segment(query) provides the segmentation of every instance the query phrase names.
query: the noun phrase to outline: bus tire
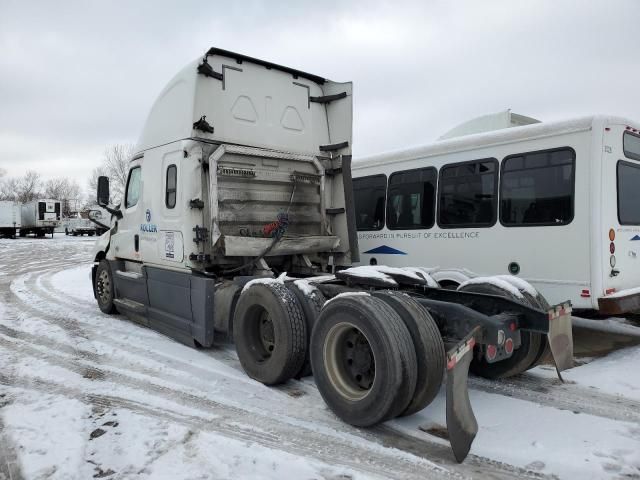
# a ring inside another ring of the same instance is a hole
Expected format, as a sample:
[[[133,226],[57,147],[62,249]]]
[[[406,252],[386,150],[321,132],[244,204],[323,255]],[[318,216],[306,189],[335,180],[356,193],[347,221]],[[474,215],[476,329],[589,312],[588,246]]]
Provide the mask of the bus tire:
[[[303,310],[306,326],[306,337],[307,345],[309,345],[310,337],[311,333],[323,306],[326,300],[325,296],[322,294],[318,288],[309,284],[306,293],[295,281],[287,283],[287,288],[296,296]],[[312,375],[312,370],[309,355],[309,350],[307,347],[307,352],[305,357],[305,361],[300,371],[294,377],[301,378]]]
[[[236,305],[233,322],[233,335],[237,353],[242,367],[250,377],[266,385],[274,385],[282,383],[290,379],[300,371],[305,359],[307,348],[307,333],[303,310],[295,296],[283,284],[275,282],[267,283],[256,283],[243,290]]]
[[[102,259],[97,267],[94,285],[94,293],[100,309],[103,313],[110,314],[118,313],[114,303],[114,299],[115,285],[114,285],[112,272],[109,263],[106,259]]]
[[[323,308],[311,336],[311,362],[317,387],[324,400],[333,412],[344,421],[354,426],[367,427],[392,418],[396,413],[398,405],[410,401],[415,391],[417,375],[417,364],[411,336],[399,315],[381,299],[366,294],[340,296],[327,302]]]
[[[440,389],[443,380],[445,369],[445,350],[443,341],[437,325],[429,312],[410,296],[396,291],[379,291],[373,295],[383,300],[396,311],[403,321],[411,336],[417,359],[417,376],[416,389],[408,404],[400,411],[399,415],[406,416],[413,414],[423,409],[433,401]]]
[[[521,344],[519,348],[514,351],[511,357],[494,363],[487,362],[483,355],[476,355],[472,361],[470,368],[471,372],[479,376],[490,379],[506,378],[520,374],[532,367],[540,352],[542,341],[542,335],[538,333],[526,331],[521,331]],[[488,294],[505,297],[518,302],[528,304],[527,299],[518,298],[512,293],[495,285],[487,283],[474,283],[461,286],[458,290],[467,292]]]

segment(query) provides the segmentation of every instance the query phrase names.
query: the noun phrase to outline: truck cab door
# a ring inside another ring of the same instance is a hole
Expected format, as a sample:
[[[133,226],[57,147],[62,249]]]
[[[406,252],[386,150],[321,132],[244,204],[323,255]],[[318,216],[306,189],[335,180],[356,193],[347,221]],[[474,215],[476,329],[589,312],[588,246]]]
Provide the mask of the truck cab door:
[[[141,229],[151,229],[152,225],[150,221],[146,221],[144,205],[142,193],[143,189],[143,168],[140,161],[135,161],[131,166],[128,177],[121,206],[123,217],[117,221],[117,231],[112,236],[111,241],[114,248],[114,256],[117,258],[136,261],[141,261]]]

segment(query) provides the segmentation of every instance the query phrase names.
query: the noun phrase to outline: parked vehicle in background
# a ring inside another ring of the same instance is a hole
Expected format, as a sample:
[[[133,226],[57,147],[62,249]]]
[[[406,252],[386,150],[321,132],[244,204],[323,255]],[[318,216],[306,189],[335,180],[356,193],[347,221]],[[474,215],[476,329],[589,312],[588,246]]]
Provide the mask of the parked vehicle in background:
[[[103,234],[109,230],[109,226],[111,215],[107,210],[97,205],[95,205],[90,207],[87,213],[87,217],[93,224],[97,235],[99,236]]]
[[[96,226],[88,217],[84,219],[80,212],[74,212],[68,217],[62,219],[62,226],[64,229],[65,235],[80,236],[84,235],[93,236],[96,234]]]
[[[17,232],[21,225],[21,208],[19,203],[12,201],[0,201],[0,237],[16,238]]]
[[[36,237],[43,237],[48,233],[53,237],[54,230],[58,225],[61,219],[61,202],[57,200],[45,199],[41,199],[26,203],[21,206],[21,225],[19,234],[21,238],[29,234],[35,234]]]
[[[488,117],[456,127],[453,134],[464,134],[422,147],[361,158],[353,164],[358,237],[363,263],[439,267],[431,274],[442,285],[453,289],[477,275],[501,275],[527,280],[552,303],[570,299],[575,309],[594,310],[606,314],[620,314],[640,310],[640,130],[637,122],[621,118],[594,116],[565,121],[542,123],[527,117],[515,116],[500,126],[500,122]],[[479,133],[488,128],[497,130]]]

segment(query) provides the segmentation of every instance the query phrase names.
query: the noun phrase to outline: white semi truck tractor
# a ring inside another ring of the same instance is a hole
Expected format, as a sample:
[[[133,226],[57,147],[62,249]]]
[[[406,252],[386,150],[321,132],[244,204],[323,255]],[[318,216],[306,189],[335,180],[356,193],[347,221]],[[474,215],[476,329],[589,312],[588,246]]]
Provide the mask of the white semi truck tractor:
[[[529,285],[479,278],[464,291],[441,289],[424,268],[352,267],[358,260],[351,173],[352,119],[352,83],[335,83],[319,76],[213,47],[178,73],[161,92],[148,117],[129,168],[124,198],[119,206],[108,205],[109,179],[100,177],[97,201],[110,213],[109,230],[98,239],[94,253],[93,286],[99,308],[110,315],[117,312],[191,346],[210,347],[217,339],[232,338],[242,366],[250,377],[270,386],[312,373],[326,404],[343,420],[355,426],[366,427],[425,408],[435,398],[447,373],[447,428],[456,460],[465,459],[478,428],[470,405],[466,384],[470,365],[477,374],[492,378],[518,374],[538,364],[549,352],[559,371],[572,365],[571,306],[567,303],[551,307]]]

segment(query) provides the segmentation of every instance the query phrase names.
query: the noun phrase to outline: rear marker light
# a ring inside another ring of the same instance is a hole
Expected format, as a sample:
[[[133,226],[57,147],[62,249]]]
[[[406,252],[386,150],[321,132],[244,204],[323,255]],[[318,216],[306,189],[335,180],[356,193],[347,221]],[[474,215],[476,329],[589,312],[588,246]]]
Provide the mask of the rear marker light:
[[[497,349],[495,345],[489,345],[488,344],[486,353],[488,361],[489,360],[492,360],[496,358],[497,354]]]
[[[590,297],[590,293],[589,289],[583,289],[581,292],[580,296],[583,298],[588,298]]]
[[[514,347],[513,340],[510,338],[506,340],[504,348],[505,348],[505,352],[508,354],[512,354],[514,349]]]
[[[611,289],[606,289],[605,291],[605,295],[609,295],[615,293],[616,291],[616,289],[614,288],[609,288]]]
[[[611,268],[614,268],[616,264],[616,259],[615,255],[611,255],[610,258],[610,264]]]
[[[512,332],[516,331],[517,327],[515,322],[512,322],[509,326],[510,331],[512,331]]]
[[[615,239],[615,233],[614,229],[610,229],[609,232],[609,239],[612,243]]]
[[[615,245],[612,241],[610,244],[610,253],[613,255],[615,252]]]

